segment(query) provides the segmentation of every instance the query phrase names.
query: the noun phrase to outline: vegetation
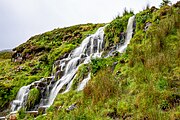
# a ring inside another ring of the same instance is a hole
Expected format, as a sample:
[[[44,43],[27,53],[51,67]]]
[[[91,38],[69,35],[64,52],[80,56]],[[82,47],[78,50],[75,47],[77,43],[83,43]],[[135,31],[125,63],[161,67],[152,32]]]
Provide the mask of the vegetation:
[[[14,53],[4,51],[0,53],[0,90],[1,88],[0,95],[0,110],[1,112],[6,109],[8,105],[10,108],[10,102],[15,99],[16,96],[18,91],[22,86],[27,85],[33,82],[38,80],[43,77],[47,77],[50,76],[52,70],[52,66],[55,60],[62,58],[65,53],[68,53],[80,44],[84,38],[88,35],[93,33],[100,27],[104,25],[105,24],[92,24],[88,23],[90,24],[78,25],[65,28],[60,28],[38,35],[31,37],[28,41],[13,49]],[[22,57],[22,60],[18,61],[11,61],[11,59],[15,53],[20,53]]]
[[[119,42],[119,36],[121,32],[125,32],[126,30],[126,29],[128,22],[129,16],[130,18],[133,14],[133,12],[128,12],[125,8],[124,16],[120,17],[122,16],[117,16],[110,24],[106,26],[105,31],[105,48],[107,49],[111,47]]]
[[[32,88],[34,89],[31,89],[28,95],[27,101],[26,104],[26,109],[29,110],[35,106],[35,104],[39,103],[40,99],[40,91],[36,88]]]
[[[152,7],[141,12],[136,15],[136,25],[135,34],[127,50],[124,54],[108,58],[104,58],[92,60],[91,65],[92,78],[83,91],[78,93],[72,91],[69,93],[61,95],[56,99],[54,104],[51,108],[50,107],[46,117],[38,116],[45,119],[122,119],[180,119],[180,114],[179,112],[180,108],[179,79],[180,74],[179,63],[179,38],[180,33],[179,26],[179,8],[177,7],[179,3],[172,6],[163,6],[159,9]],[[121,28],[115,28],[112,33],[113,27],[107,27],[105,31],[106,37],[112,44],[115,44],[114,40],[119,31],[126,31]],[[77,102],[77,108],[69,112],[65,111],[67,107]],[[144,28],[149,21],[152,25],[144,32]],[[115,26],[117,18],[111,22],[109,26]],[[71,99],[75,95],[79,96],[75,99]],[[57,99],[62,96],[65,99]],[[113,32],[116,31],[116,36]],[[110,44],[107,45],[109,48]]]
[[[11,51],[0,51],[0,61],[8,59],[11,59],[12,53]]]
[[[47,114],[36,117],[37,120],[45,120],[72,119],[76,120],[83,119],[96,119],[100,120],[123,119],[142,119],[163,120],[170,119],[175,120],[180,118],[180,93],[179,95],[180,85],[180,38],[180,14],[180,2],[178,2],[170,7],[167,3],[158,9],[154,7],[146,9],[136,14],[136,26],[135,33],[125,53],[107,58],[93,59],[90,64],[80,66],[72,88],[70,92],[63,94],[58,94],[52,106],[47,109]],[[64,34],[63,36],[56,34],[57,30],[52,31],[35,37],[20,46],[16,48],[16,50],[33,55],[31,60],[27,60],[23,63],[13,63],[7,60],[0,63],[1,68],[0,73],[1,77],[0,105],[3,107],[14,98],[17,92],[18,88],[31,82],[36,80],[37,77],[48,76],[53,62],[79,45],[84,37],[95,30],[93,26],[98,27],[102,25],[95,25],[89,24],[87,25],[77,26],[61,29],[60,30],[65,31],[70,34]],[[123,16],[119,16],[112,21],[105,29],[105,45],[107,52],[113,46],[120,42],[119,33],[126,31],[127,21],[134,14],[126,10]],[[91,79],[83,91],[77,92],[76,89],[77,84],[85,78],[90,70],[91,72]],[[28,98],[36,98],[27,103],[35,104],[35,101],[38,100],[38,90],[33,88],[31,91],[32,95],[37,95],[32,97],[29,94]],[[26,47],[29,51],[23,48],[22,46],[30,45],[35,46],[42,45],[43,53],[34,48],[34,52],[33,53],[31,47]],[[22,65],[24,68],[19,71],[21,72],[13,72],[9,69]],[[27,71],[32,71],[36,67],[37,73],[26,76]],[[24,116],[22,109],[22,118],[32,119],[32,117]],[[74,105],[74,109],[68,111],[68,107]],[[37,69],[38,68],[46,72],[40,73]],[[152,23],[146,30],[147,23]],[[82,36],[82,39],[79,38],[79,31]],[[55,40],[54,42],[46,42],[49,40]],[[43,48],[43,44],[47,44],[46,48]],[[56,40],[56,39],[57,35],[61,41]]]

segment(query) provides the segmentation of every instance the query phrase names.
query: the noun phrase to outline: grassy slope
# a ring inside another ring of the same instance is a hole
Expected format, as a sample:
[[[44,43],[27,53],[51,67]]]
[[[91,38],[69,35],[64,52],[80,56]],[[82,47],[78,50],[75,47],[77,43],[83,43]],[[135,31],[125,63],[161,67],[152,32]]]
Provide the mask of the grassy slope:
[[[167,119],[176,119],[180,118],[180,107],[179,103],[180,99],[179,89],[180,73],[180,39],[180,18],[179,11],[180,5],[178,4],[172,7],[164,6],[160,9],[155,11],[154,9],[148,9],[141,12],[136,15],[136,20],[137,24],[135,34],[127,50],[124,54],[118,56],[93,60],[91,64],[82,66],[79,68],[77,79],[74,84],[79,84],[77,82],[87,75],[87,71],[90,70],[93,74],[91,75],[92,79],[91,80],[83,91],[77,92],[72,89],[71,92],[64,94],[59,94],[54,103],[47,111],[47,115],[45,116],[41,115],[36,118],[40,120],[53,119],[53,120],[60,119],[113,119],[117,118],[122,119]],[[48,72],[48,73],[37,73],[35,77],[48,76],[50,71],[50,67],[44,68],[44,66],[51,66],[54,60],[58,58],[57,54],[62,55],[67,52],[60,52],[65,48],[69,48],[67,51],[72,49],[79,44],[82,40],[74,39],[73,33],[66,34],[60,39],[65,41],[59,42],[56,38],[57,34],[53,32],[50,37],[48,32],[42,35],[34,37],[22,46],[27,45],[29,46],[34,45],[43,46],[48,43],[48,47],[45,51],[50,48],[51,51],[45,55],[43,51],[43,54],[37,55],[36,52],[32,53],[34,59],[27,61],[20,65],[24,65],[26,66],[34,60],[35,65]],[[118,17],[110,23],[110,25],[105,29],[106,50],[118,42],[118,34],[126,29],[128,18],[133,15],[127,13],[122,17]],[[29,77],[33,77],[32,75],[27,76],[28,80],[23,76],[24,81],[17,79],[17,83],[9,81],[15,81],[16,76],[26,75],[33,68],[27,67],[27,71],[23,71],[16,73],[8,71],[9,75],[2,72],[7,71],[12,68],[17,66],[20,64],[12,63],[7,60],[8,64],[1,63],[2,66],[1,75],[14,78],[9,79],[2,82],[3,87],[11,89],[13,84],[17,86],[15,94],[20,86],[28,83]],[[77,108],[72,111],[68,112],[67,113],[66,108],[75,103],[77,104]],[[143,30],[146,22],[152,22],[152,26],[145,33]],[[16,49],[25,53],[31,52],[33,47],[24,47],[28,50],[22,50],[21,46]],[[4,92],[8,99],[4,101],[14,99],[8,95],[9,91]],[[27,119],[33,119],[33,116],[26,116]],[[41,56],[42,62],[37,61]],[[46,42],[49,40],[52,40],[56,42]],[[75,42],[75,44],[71,40],[72,38]],[[22,118],[20,113],[18,117]],[[87,30],[94,30],[93,28]],[[57,46],[54,49],[53,46]],[[7,90],[2,88],[0,89]]]
[[[91,71],[93,72],[91,80],[83,91],[78,93],[72,90],[72,91],[63,95],[59,94],[54,103],[48,110],[46,116],[38,116],[38,119],[78,119],[117,119],[115,118],[124,119],[155,119],[159,120],[172,119],[176,119],[180,118],[180,96],[179,92],[180,80],[180,48],[180,16],[178,13],[180,12],[179,3],[172,7],[168,6],[163,6],[158,10],[148,9],[141,12],[136,15],[137,24],[136,29],[136,33],[131,41],[131,43],[128,47],[127,52],[120,56],[112,57],[110,58],[93,60],[90,66]],[[105,30],[108,37],[112,39],[108,41],[107,47],[112,44],[116,43],[116,34],[111,33],[111,29],[115,31],[121,29],[115,27],[120,19],[124,19],[126,16],[115,19],[111,24],[109,30]],[[77,108],[72,111],[68,112],[67,113],[66,108],[75,103],[77,104]],[[152,22],[152,26],[145,33],[143,30],[146,22]],[[85,72],[88,67],[84,67],[84,71],[82,66],[80,71]],[[112,64],[115,62],[119,63],[116,65]],[[85,74],[87,72],[81,74],[79,75]]]
[[[89,34],[93,33],[100,27],[104,25],[102,24],[86,24],[82,25],[78,25],[65,28],[60,28],[38,35],[32,37],[26,42],[15,48],[13,49],[25,56],[28,54],[28,58],[24,61],[20,62],[11,62],[11,53],[7,52],[4,52],[0,53],[0,111],[2,111],[7,108],[7,107],[12,100],[16,97],[18,91],[22,86],[27,85],[43,77],[47,77],[50,76],[51,71],[53,62],[59,58],[66,53],[70,52],[73,49],[80,44],[85,37]]]

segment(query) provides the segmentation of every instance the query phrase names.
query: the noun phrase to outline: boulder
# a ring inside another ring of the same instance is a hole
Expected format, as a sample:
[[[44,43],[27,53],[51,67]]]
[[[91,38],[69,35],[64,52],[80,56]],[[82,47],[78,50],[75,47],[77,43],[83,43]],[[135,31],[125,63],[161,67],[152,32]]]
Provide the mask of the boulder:
[[[16,112],[12,113],[9,113],[11,114],[7,115],[5,120],[7,119],[8,120],[17,120],[17,116]]]
[[[125,40],[126,34],[125,32],[121,32],[119,35],[120,44],[124,44]]]

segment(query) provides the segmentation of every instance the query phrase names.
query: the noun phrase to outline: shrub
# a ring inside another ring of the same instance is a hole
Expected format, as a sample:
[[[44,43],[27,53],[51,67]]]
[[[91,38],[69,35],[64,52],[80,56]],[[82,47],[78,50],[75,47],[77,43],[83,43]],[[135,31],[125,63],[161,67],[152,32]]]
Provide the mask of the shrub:
[[[115,80],[112,75],[112,71],[108,68],[109,69],[103,70],[98,71],[98,74],[94,77],[92,79],[87,85],[83,91],[85,97],[87,98],[91,98],[93,103],[94,104],[95,104],[100,101],[102,102],[105,101],[111,97],[114,96],[118,95],[119,90],[118,85],[118,81]]]
[[[25,108],[21,108],[18,112],[18,119],[24,119],[26,115],[25,110]]]

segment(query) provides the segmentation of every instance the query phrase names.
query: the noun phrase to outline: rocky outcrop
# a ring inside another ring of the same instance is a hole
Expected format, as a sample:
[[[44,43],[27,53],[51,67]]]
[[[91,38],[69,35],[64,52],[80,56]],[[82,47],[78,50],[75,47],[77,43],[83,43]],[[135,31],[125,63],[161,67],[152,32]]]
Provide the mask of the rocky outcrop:
[[[145,23],[144,31],[146,32],[148,29],[152,24],[151,22],[146,22],[148,23]]]
[[[120,44],[123,44],[125,41],[126,33],[125,32],[121,32],[119,35]]]

